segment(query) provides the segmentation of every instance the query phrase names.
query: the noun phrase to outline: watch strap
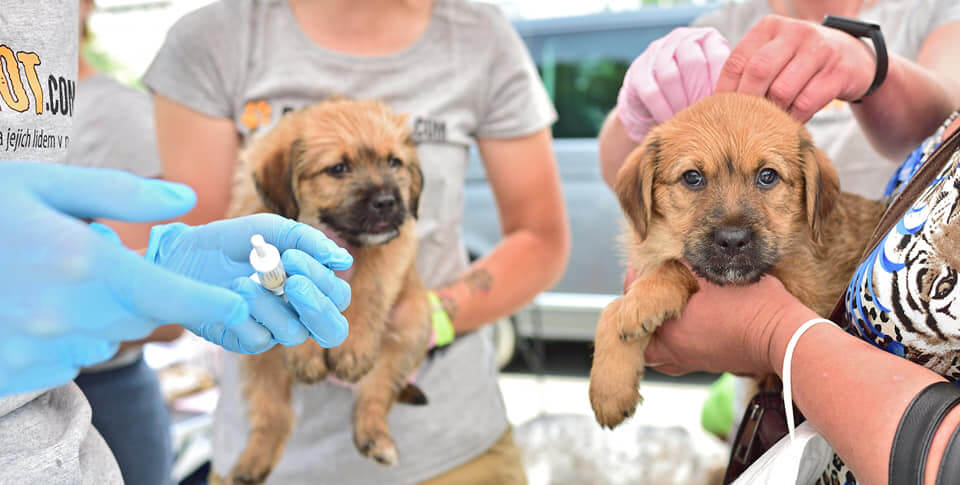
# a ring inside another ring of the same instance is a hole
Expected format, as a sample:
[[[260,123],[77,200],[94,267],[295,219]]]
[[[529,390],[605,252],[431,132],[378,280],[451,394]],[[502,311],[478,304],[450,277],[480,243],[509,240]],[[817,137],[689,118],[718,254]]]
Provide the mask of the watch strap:
[[[886,45],[879,25],[839,16],[827,15],[821,25],[843,31],[857,38],[867,38],[871,40],[876,54],[876,68],[874,78],[867,91],[858,99],[850,102],[856,104],[860,102],[879,88],[885,80],[889,65],[889,60]]]

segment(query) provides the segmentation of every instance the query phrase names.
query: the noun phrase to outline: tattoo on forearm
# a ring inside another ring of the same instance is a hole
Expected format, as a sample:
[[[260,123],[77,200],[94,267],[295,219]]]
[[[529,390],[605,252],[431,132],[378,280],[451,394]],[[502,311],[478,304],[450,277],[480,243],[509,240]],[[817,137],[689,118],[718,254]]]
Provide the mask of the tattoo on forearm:
[[[471,294],[484,293],[489,292],[492,287],[492,276],[490,272],[484,268],[479,268],[467,274],[463,279],[464,282],[471,291]]]
[[[455,321],[458,310],[458,306],[456,300],[452,296],[440,293],[438,293],[438,297],[440,298],[441,304],[449,317],[451,321]]]
[[[485,294],[491,290],[492,286],[492,275],[486,268],[480,268],[471,271],[461,278],[449,282],[438,287],[436,291],[437,295],[440,299],[441,303],[451,320],[455,320],[459,309],[459,305],[455,298],[450,294],[450,290],[457,284],[462,282],[470,291],[471,295]]]

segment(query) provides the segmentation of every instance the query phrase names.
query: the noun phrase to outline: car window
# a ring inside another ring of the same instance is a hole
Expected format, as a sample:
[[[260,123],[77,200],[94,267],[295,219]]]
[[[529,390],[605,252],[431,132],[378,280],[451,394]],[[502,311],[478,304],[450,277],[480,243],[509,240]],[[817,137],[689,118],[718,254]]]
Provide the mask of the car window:
[[[622,29],[597,32],[583,32],[549,36],[543,39],[538,54],[538,69],[559,114],[558,122],[553,126],[553,136],[559,138],[596,137],[607,113],[615,106],[618,92],[626,71],[632,61],[650,42],[669,33],[672,28],[646,28],[642,29]]]
[[[635,21],[623,15],[596,15],[567,20],[559,27],[547,21],[540,25],[536,22],[525,22],[520,31],[559,116],[552,129],[554,138],[593,138],[597,136],[607,113],[614,107],[623,77],[631,62],[653,41],[665,35],[678,26],[688,25],[702,10],[650,9],[633,14]],[[626,19],[615,26],[610,24],[609,19]]]

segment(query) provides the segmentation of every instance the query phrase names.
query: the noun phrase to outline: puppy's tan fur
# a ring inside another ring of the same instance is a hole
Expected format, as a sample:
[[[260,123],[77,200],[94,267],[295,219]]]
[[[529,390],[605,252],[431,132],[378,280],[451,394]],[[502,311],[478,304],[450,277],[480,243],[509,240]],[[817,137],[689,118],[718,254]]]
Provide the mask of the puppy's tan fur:
[[[846,285],[883,210],[883,204],[840,191],[837,173],[824,153],[814,146],[804,127],[772,103],[761,98],[735,94],[716,94],[691,106],[649,133],[643,144],[632,152],[618,173],[615,189],[630,228],[622,238],[630,264],[639,274],[625,295],[611,303],[602,314],[596,331],[594,360],[590,380],[590,399],[599,424],[612,428],[633,414],[641,397],[637,390],[644,368],[644,352],[654,331],[663,321],[679,316],[690,295],[699,289],[695,279],[680,260],[703,261],[713,231],[733,223],[749,228],[764,246],[757,252],[770,262],[763,272],[775,275],[794,296],[821,315],[827,316]],[[768,167],[778,172],[780,179],[773,187],[761,189],[757,182],[758,173]],[[707,182],[695,191],[683,182],[684,172],[698,170]],[[741,277],[734,270],[731,284],[749,284],[760,276]]]
[[[351,280],[352,300],[344,314],[350,326],[349,336],[341,346],[326,350],[311,339],[294,348],[278,346],[263,354],[244,357],[244,394],[248,402],[251,431],[247,447],[230,474],[233,483],[261,483],[279,459],[295,423],[289,395],[294,381],[314,383],[332,373],[342,381],[356,382],[353,427],[355,445],[361,453],[389,466],[397,462],[397,452],[386,421],[388,411],[425,355],[430,337],[429,304],[414,263],[417,244],[414,228],[422,182],[417,153],[403,116],[396,115],[383,102],[334,99],[286,115],[275,128],[256,140],[245,154],[247,167],[241,174],[230,216],[270,211],[323,229],[351,243],[355,266]],[[392,188],[399,196],[406,213],[391,240],[384,242],[351,231],[359,223],[346,216],[363,208],[365,193]],[[350,169],[339,174],[330,168],[345,163]]]

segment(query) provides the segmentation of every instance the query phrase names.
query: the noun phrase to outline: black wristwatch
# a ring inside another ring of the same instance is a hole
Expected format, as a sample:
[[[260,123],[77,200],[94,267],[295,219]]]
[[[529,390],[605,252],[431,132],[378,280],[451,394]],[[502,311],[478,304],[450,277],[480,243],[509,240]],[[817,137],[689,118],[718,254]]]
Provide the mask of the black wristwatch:
[[[864,95],[851,103],[859,103],[867,96],[874,92],[884,82],[888,68],[888,57],[885,43],[879,24],[864,22],[853,19],[831,15],[827,15],[823,21],[822,25],[843,31],[857,38],[868,38],[872,41],[876,54],[876,69],[874,78],[872,83]]]

